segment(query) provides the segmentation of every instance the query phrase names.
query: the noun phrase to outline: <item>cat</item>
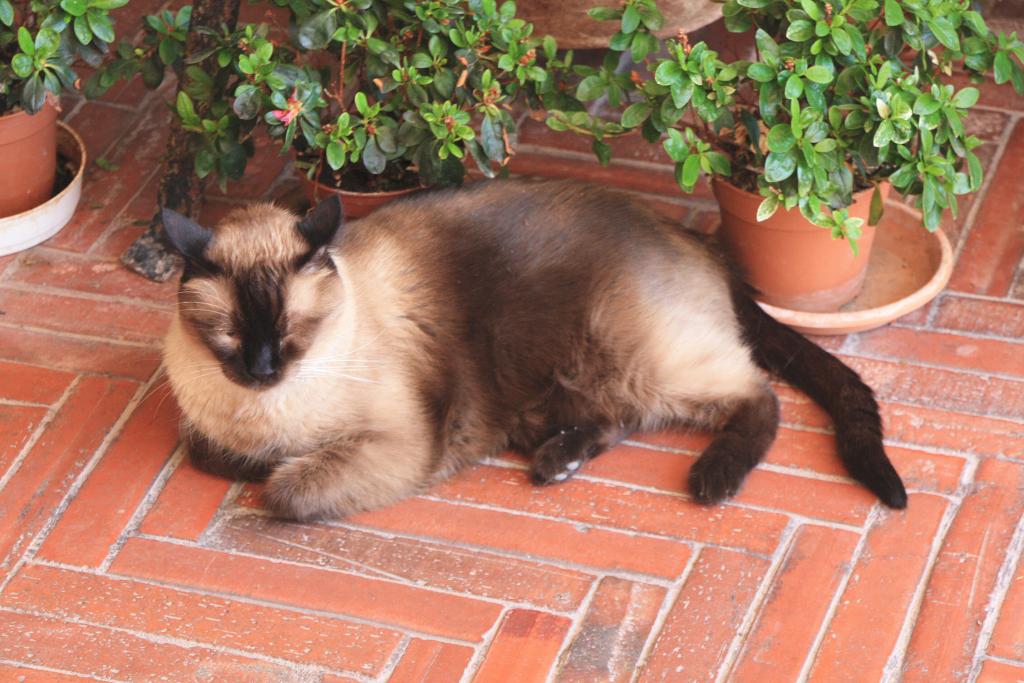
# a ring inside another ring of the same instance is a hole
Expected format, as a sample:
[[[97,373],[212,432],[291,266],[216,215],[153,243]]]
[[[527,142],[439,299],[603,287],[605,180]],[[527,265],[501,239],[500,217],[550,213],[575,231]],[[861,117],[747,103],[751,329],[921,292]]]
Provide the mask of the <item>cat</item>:
[[[235,209],[212,231],[170,210],[163,210],[164,231],[185,262],[164,354],[166,371],[183,414],[182,435],[196,467],[232,478],[265,481],[264,504],[278,516],[302,520],[339,517],[393,503],[507,447],[531,456],[530,477],[538,485],[561,482],[633,432],[682,426],[719,430],[690,471],[687,484],[693,500],[710,505],[734,495],[774,441],[780,410],[765,371],[776,372],[825,408],[834,421],[839,454],[849,473],[893,509],[907,506],[905,487],[883,450],[881,419],[871,389],[840,360],[763,313],[712,238],[684,231],[624,194],[572,181],[499,180],[411,195],[357,221],[345,222],[338,198],[325,199],[303,219],[265,202]]]

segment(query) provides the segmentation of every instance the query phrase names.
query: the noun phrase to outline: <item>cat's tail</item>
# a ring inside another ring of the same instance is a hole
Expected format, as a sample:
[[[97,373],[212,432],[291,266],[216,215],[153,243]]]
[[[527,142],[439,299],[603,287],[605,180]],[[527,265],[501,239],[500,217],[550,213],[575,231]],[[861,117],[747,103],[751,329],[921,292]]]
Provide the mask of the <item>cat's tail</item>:
[[[752,349],[755,361],[762,367],[778,375],[807,394],[827,411],[834,423],[838,453],[849,474],[877,495],[883,503],[892,508],[903,509],[907,504],[907,496],[903,483],[884,451],[881,420],[873,392],[853,369],[794,330],[778,322],[762,310],[746,292],[736,287],[733,296],[734,307],[745,339]]]

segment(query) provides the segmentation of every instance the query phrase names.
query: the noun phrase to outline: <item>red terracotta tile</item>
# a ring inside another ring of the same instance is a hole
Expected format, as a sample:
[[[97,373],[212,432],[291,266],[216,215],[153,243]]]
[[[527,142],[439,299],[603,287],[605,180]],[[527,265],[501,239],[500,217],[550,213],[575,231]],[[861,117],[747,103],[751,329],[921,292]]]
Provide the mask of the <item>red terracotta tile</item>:
[[[1024,683],[1024,665],[1020,666],[1014,666],[1008,663],[1000,662],[992,660],[986,660],[975,683]]]
[[[884,513],[868,534],[866,544],[842,595],[836,612],[830,622],[820,649],[815,657],[809,681],[834,681],[849,673],[850,662],[856,662],[858,674],[866,680],[881,680],[886,663],[898,637],[915,592],[925,571],[935,535],[948,504],[944,499],[923,494],[911,495],[907,511]]]
[[[842,488],[844,484],[799,481],[805,487],[804,494],[813,496],[812,500],[805,501],[786,492],[791,480],[779,472],[755,470],[737,499],[761,505],[776,506],[801,514],[823,518],[837,517],[837,521],[859,522],[866,513],[865,505],[870,502],[859,493]],[[765,458],[765,463],[836,476],[849,476],[838,457],[834,435],[800,429],[781,428],[774,444]],[[915,489],[952,494],[958,486],[964,463],[962,458],[888,445],[886,450],[895,467],[908,485]],[[642,442],[699,453],[710,443],[711,435],[700,433],[658,433],[636,437]],[[807,421],[816,422],[816,410]],[[838,500],[830,500],[837,492],[842,492]]]
[[[36,249],[24,257],[16,272],[11,276],[10,281],[62,290],[69,290],[87,293],[130,298],[169,304],[175,300],[177,285],[173,282],[160,284],[154,283],[130,271],[117,261],[86,258],[74,253],[48,249]]]
[[[360,672],[370,677],[379,674],[401,638],[399,633],[371,626],[282,609],[273,608],[137,582],[35,565],[24,568],[8,586],[1,599],[4,605],[70,620],[235,649],[251,654],[270,656],[299,663]]]
[[[934,328],[971,332],[1018,340],[1024,338],[1024,303],[981,300],[958,296],[952,294],[941,298],[934,322]]]
[[[782,515],[723,506],[707,508],[693,504],[676,495],[662,494],[576,479],[554,487],[537,487],[530,485],[526,472],[492,467],[478,467],[467,471],[450,481],[435,488],[431,493],[441,498],[517,510],[580,522],[746,548],[758,552],[771,552],[786,524],[786,518]]]
[[[257,516],[240,516],[225,521],[206,543],[221,549],[258,555],[267,558],[357,573],[373,578],[386,578],[413,583],[417,585],[533,605],[548,610],[569,611],[577,608],[588,593],[594,577],[577,571],[546,566],[536,562],[506,558],[476,550],[379,535],[353,529],[291,524]]]
[[[134,538],[127,542],[111,567],[112,573],[156,580],[171,584],[194,587],[231,595],[242,595],[280,604],[360,617],[374,621],[471,642],[479,641],[496,620],[502,608],[493,603],[345,573],[262,560],[223,552]]]
[[[965,499],[945,538],[930,577],[905,661],[904,681],[933,681],[938,674],[967,679],[971,671],[974,653],[996,579],[1015,528],[1024,511],[1024,465],[987,459],[979,465],[971,492]],[[1018,591],[1004,603],[1001,623],[994,636],[990,648],[994,654],[1019,657],[1024,654],[1024,641],[1017,626],[1024,615],[1024,592]]]
[[[769,593],[730,678],[736,681],[770,681],[797,680],[836,591],[849,570],[853,553],[859,539],[858,534],[822,527],[804,526],[798,532]]]
[[[474,683],[505,683],[509,681],[520,683],[542,683],[547,680],[549,670],[552,666],[571,625],[571,621],[567,618],[530,610],[514,609],[506,614],[493,641],[488,649],[483,662],[473,679]]]
[[[894,439],[927,447],[945,448],[966,453],[987,456],[999,455],[1019,458],[1024,457],[1024,424],[1009,420],[960,414],[918,406],[887,404],[882,406],[887,435]]]
[[[697,561],[675,601],[638,678],[641,683],[657,681],[714,681],[732,642],[749,609],[769,565],[764,559],[711,547],[702,549]]]
[[[54,369],[73,372],[98,373],[140,380],[149,378],[160,364],[160,350],[155,346],[148,346],[108,343],[96,339],[77,337],[0,325],[0,359],[36,365],[44,365]]]
[[[447,681],[458,681],[468,667],[474,651],[468,647],[416,638],[410,641],[397,667],[388,679],[388,683],[443,683]]]
[[[0,621],[0,660],[20,662],[45,662],[47,666],[87,675],[119,680],[129,671],[133,680],[160,680],[172,672],[180,680],[244,680],[251,683],[280,681],[294,676],[294,672],[263,660],[248,658],[200,647],[187,647],[150,641],[134,634],[91,625],[72,623],[51,618],[3,611]]]
[[[121,535],[125,526],[178,442],[178,412],[166,388],[151,393],[134,411],[113,443],[90,475],[41,548],[39,555],[47,559],[73,565],[96,567],[103,562],[111,546]]]
[[[4,322],[12,324],[20,324],[57,331],[129,341],[156,341],[164,337],[172,315],[166,310],[108,300],[100,300],[16,289],[0,289],[0,309],[5,311]]]
[[[891,327],[887,327],[859,335],[851,353],[917,363],[923,363],[972,371],[990,372],[1005,375],[1024,376],[1024,345],[988,339],[968,338],[954,334],[939,333]]]
[[[353,524],[399,533],[403,532],[439,540],[471,545],[538,559],[549,558],[577,563],[583,566],[628,571],[668,578],[675,577],[685,567],[690,554],[689,546],[671,540],[637,536],[600,529],[588,528],[583,525],[420,499],[411,499],[383,509],[355,516],[349,520]]]
[[[561,683],[627,682],[631,680],[649,633],[657,617],[665,595],[663,588],[606,576],[601,582],[571,644],[561,659],[557,679]]]
[[[70,673],[55,671],[49,668],[45,669],[34,669],[12,664],[6,664],[0,663],[0,680],[16,681],[18,683],[82,683],[87,677]]]
[[[761,469],[751,473],[736,497],[736,501],[834,521],[858,525],[863,522],[874,503],[874,496],[858,486],[787,475]],[[640,448],[624,445],[616,448],[585,464],[581,470],[581,474],[672,491],[682,490],[696,456]]]
[[[990,376],[967,374],[945,369],[907,365],[899,363],[843,356],[844,360],[857,370],[882,400],[923,405],[959,412],[965,412],[992,417],[1019,419],[1024,413],[1024,382]]]
[[[81,470],[91,457],[121,413],[136,389],[135,384],[98,378],[83,378],[0,493],[0,571],[9,569],[59,504]]]
[[[156,501],[144,519],[140,527],[141,533],[196,541],[209,524],[231,486],[231,481],[198,470],[185,458],[177,467],[162,489]]]
[[[1024,174],[1024,125],[1018,122],[1008,142],[995,176],[992,180],[965,246],[961,253],[949,286],[952,290],[1002,296],[1009,292],[1015,267],[1024,255],[1024,231],[1013,229],[1024,221],[1024,193],[1020,192],[1020,179]]]
[[[0,361],[0,398],[31,403],[52,404],[59,399],[74,378],[73,374],[45,368]]]
[[[125,130],[134,125],[135,112],[122,107],[112,106],[101,101],[86,101],[67,122],[81,135],[86,147],[89,160],[92,162],[89,167],[91,173],[98,174],[109,172],[96,164],[96,160],[102,158],[109,148],[125,134]]]
[[[0,478],[6,472],[32,434],[39,423],[46,415],[45,407],[27,406],[16,406],[0,404]]]

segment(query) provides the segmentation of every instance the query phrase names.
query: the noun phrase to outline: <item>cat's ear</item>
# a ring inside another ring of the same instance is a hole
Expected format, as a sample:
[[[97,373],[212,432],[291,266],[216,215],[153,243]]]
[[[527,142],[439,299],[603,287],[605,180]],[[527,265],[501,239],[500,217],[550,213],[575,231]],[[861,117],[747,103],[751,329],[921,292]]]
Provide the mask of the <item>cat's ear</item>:
[[[201,260],[203,252],[213,236],[213,232],[175,211],[166,207],[161,209],[161,216],[165,232],[172,246],[184,257],[188,260],[194,262]]]
[[[315,250],[328,244],[332,241],[343,222],[344,214],[340,198],[336,195],[332,195],[322,201],[306,216],[298,224],[298,230],[310,246]]]

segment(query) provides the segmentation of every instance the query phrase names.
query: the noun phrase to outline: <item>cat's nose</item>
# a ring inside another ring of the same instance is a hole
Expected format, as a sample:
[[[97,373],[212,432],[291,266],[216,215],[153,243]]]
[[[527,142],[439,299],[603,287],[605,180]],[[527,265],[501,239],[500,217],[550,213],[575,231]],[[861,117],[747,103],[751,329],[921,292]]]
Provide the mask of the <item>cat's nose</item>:
[[[248,369],[249,374],[255,379],[261,381],[266,381],[273,378],[276,374],[277,370],[274,364],[272,351],[270,345],[265,344],[260,346],[253,358]]]

